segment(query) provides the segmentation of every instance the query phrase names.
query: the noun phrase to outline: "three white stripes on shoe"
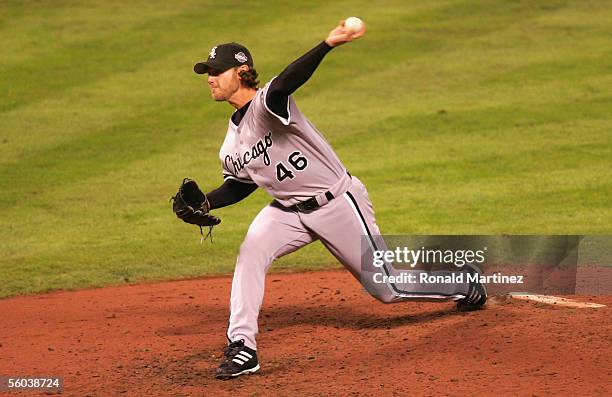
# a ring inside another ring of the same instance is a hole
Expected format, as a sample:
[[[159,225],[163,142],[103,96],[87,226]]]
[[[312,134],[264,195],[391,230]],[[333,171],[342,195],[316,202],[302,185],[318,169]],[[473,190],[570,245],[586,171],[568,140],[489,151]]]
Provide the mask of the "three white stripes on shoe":
[[[252,355],[245,351],[240,351],[242,352],[237,353],[235,357],[234,357],[232,361],[238,363],[239,365],[243,365],[246,362],[251,358],[253,357]]]

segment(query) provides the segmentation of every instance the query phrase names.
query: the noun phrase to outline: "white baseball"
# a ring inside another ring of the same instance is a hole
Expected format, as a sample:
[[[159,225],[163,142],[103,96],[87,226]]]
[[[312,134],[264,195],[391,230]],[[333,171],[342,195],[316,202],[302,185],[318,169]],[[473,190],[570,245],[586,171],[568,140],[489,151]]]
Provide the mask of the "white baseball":
[[[360,18],[354,17],[348,17],[345,21],[344,26],[349,29],[356,33],[362,30],[363,26],[363,22]]]

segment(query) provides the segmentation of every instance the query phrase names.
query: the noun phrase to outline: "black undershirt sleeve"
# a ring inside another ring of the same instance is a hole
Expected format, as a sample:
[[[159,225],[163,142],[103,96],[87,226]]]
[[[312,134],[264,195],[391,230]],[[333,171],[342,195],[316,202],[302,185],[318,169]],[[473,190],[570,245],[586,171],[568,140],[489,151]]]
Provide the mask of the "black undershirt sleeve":
[[[307,81],[312,75],[326,54],[333,48],[323,41],[318,45],[292,63],[271,82],[266,95],[266,103],[269,109],[279,116],[286,118],[289,116],[287,112],[288,97]]]
[[[231,179],[226,179],[220,187],[207,194],[210,206],[210,209],[222,208],[223,207],[234,204],[244,199],[257,189],[257,184],[244,183]]]

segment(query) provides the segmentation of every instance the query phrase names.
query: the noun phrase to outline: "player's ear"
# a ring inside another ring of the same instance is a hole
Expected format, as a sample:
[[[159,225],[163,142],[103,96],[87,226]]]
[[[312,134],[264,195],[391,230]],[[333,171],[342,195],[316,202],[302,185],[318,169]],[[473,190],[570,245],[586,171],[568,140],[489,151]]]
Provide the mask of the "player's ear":
[[[249,66],[247,65],[242,65],[237,68],[237,72],[240,78],[242,79],[242,75],[249,70]]]

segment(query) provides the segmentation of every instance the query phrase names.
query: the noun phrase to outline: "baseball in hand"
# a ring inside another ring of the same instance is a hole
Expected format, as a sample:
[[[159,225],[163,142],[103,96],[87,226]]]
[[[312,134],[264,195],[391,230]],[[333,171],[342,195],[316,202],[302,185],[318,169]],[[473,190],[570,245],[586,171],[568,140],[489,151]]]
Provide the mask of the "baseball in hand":
[[[354,17],[349,17],[345,20],[344,25],[345,27],[351,30],[355,33],[356,33],[360,32],[363,28],[364,25],[362,20],[360,18]]]

